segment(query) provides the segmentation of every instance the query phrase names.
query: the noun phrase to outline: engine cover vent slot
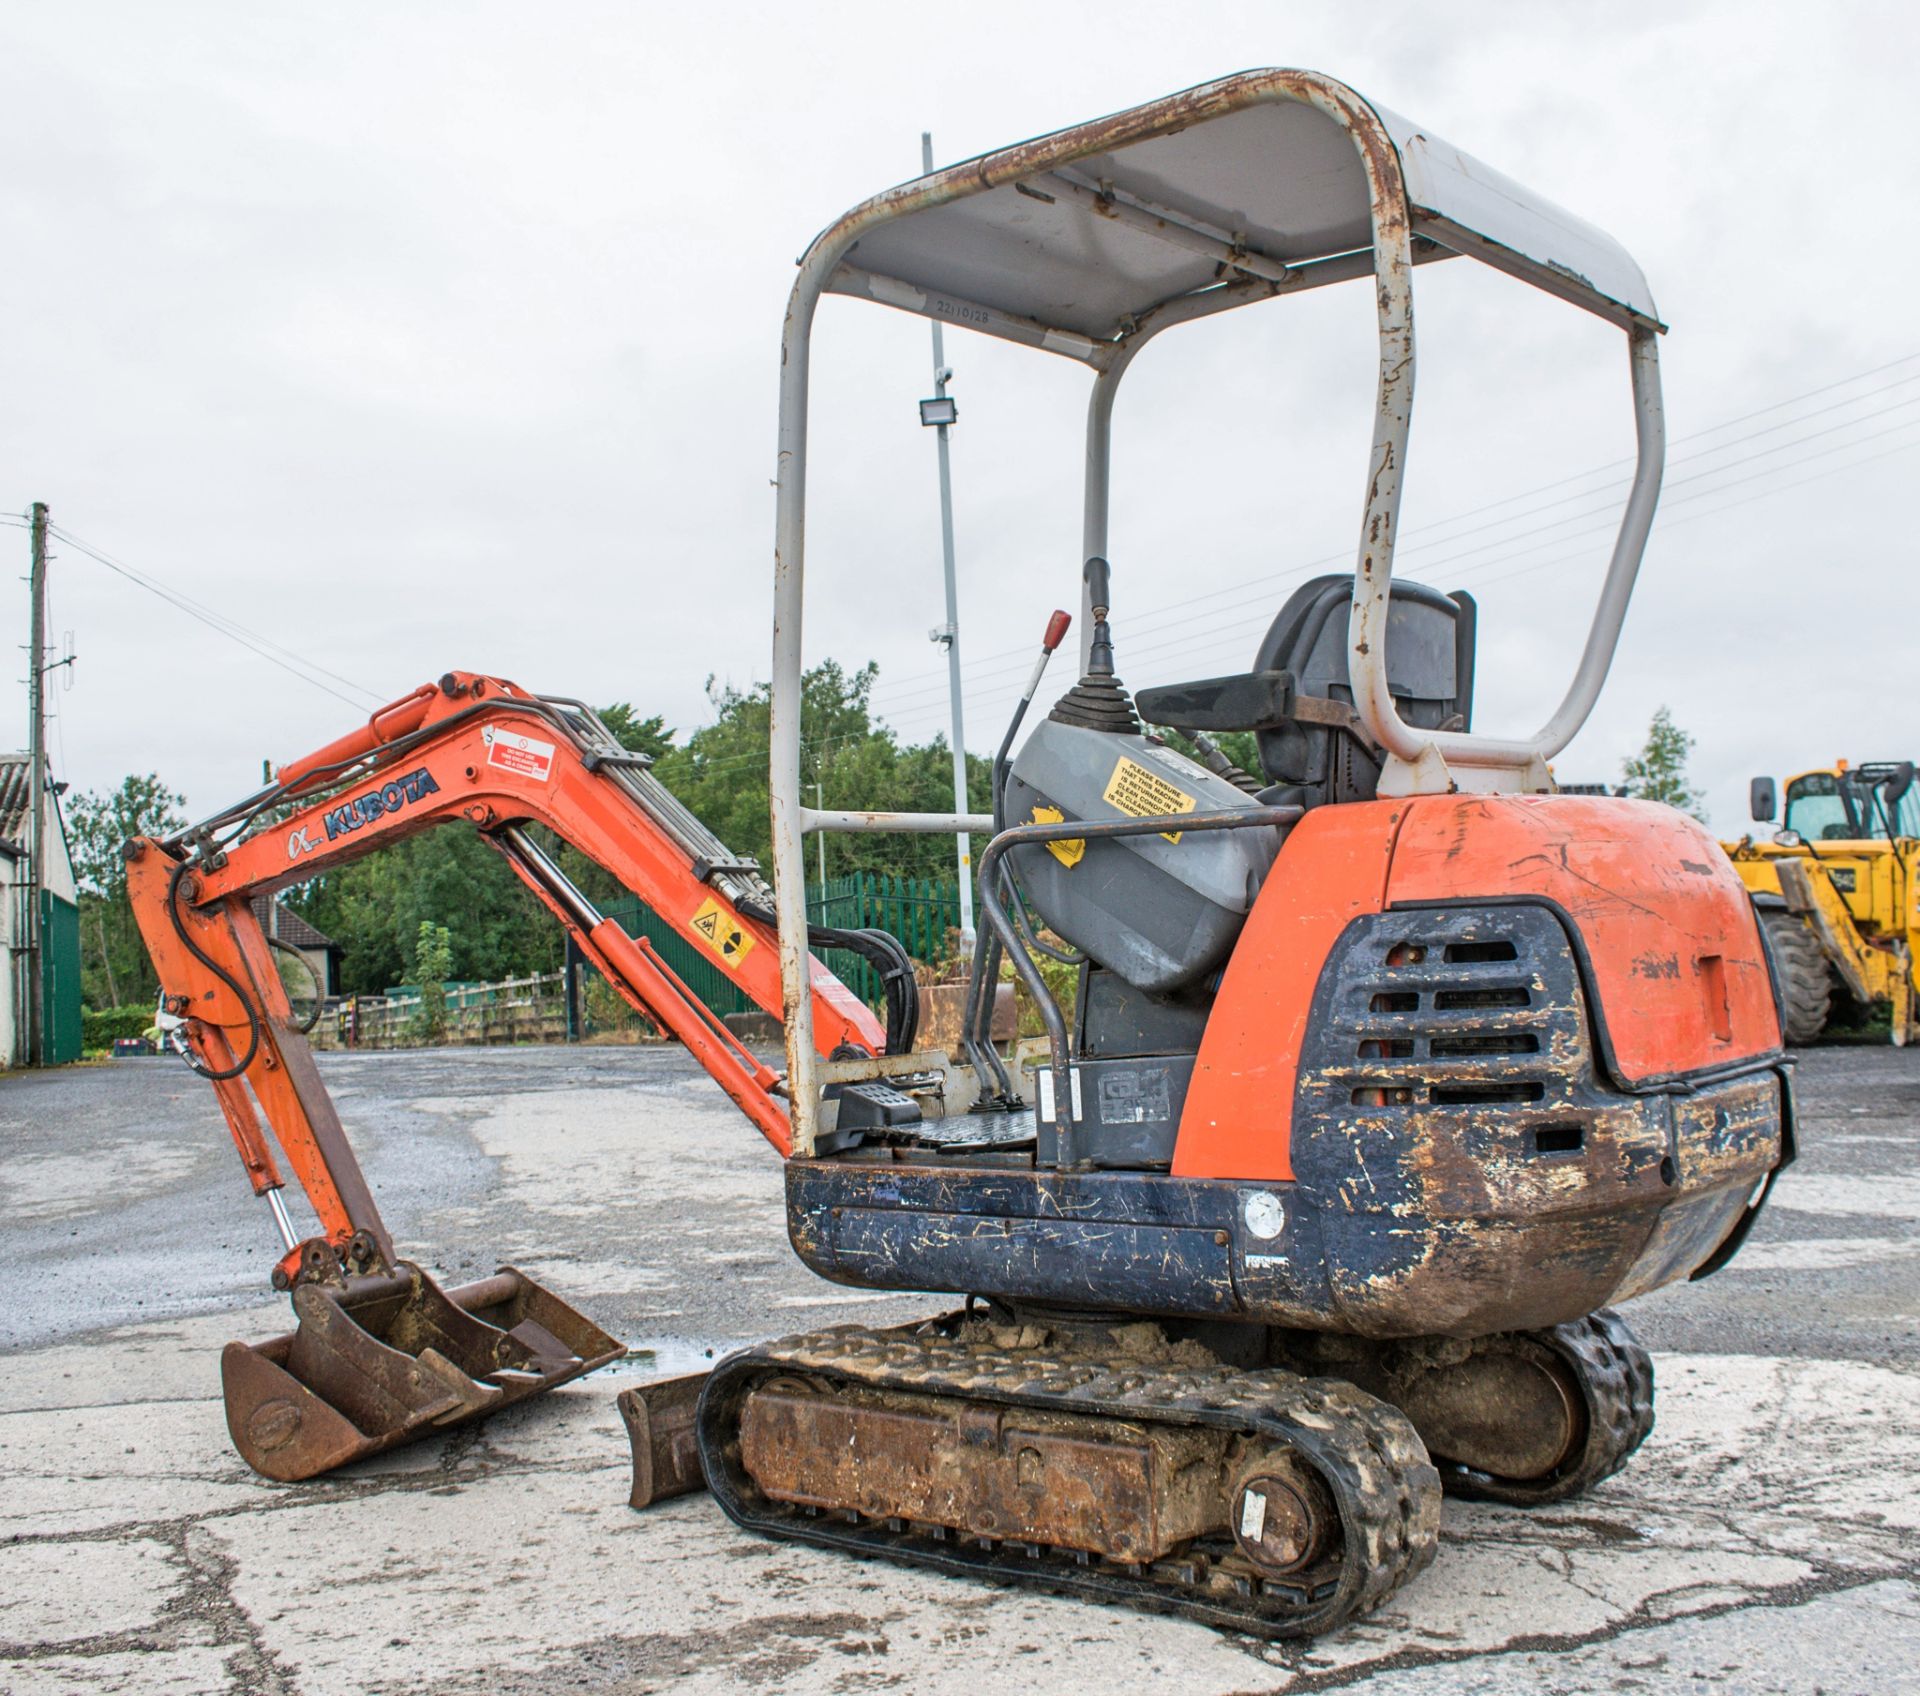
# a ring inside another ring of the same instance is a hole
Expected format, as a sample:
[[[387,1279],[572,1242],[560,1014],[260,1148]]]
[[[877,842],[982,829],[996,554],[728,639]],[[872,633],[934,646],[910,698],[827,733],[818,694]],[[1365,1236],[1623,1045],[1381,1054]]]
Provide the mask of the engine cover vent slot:
[[[1397,1115],[1425,1110],[1453,1114],[1490,1126],[1500,1114],[1518,1116],[1500,1132],[1510,1153],[1578,1154],[1587,1144],[1577,1125],[1572,1143],[1555,1138],[1570,1122],[1567,1109],[1594,1106],[1593,1054],[1585,998],[1567,931],[1549,908],[1524,905],[1400,910],[1354,920],[1322,971],[1298,1082],[1300,1113],[1332,1113],[1344,1121],[1365,1110]],[[1535,1107],[1547,1140],[1535,1142]]]
[[[1447,944],[1443,956],[1448,963],[1510,962],[1517,958],[1517,951],[1512,941],[1504,938],[1483,941]]]
[[[1456,1058],[1477,1055],[1528,1055],[1538,1053],[1540,1048],[1539,1037],[1530,1031],[1479,1035],[1459,1035],[1435,1036],[1429,1039],[1428,1050],[1432,1058]]]
[[[1531,993],[1525,986],[1506,985],[1483,988],[1454,990],[1442,989],[1434,993],[1434,1004],[1437,1010],[1454,1010],[1504,1008],[1523,1008],[1530,1005]]]
[[[1531,1081],[1501,1082],[1490,1081],[1471,1084],[1435,1084],[1429,1087],[1430,1100],[1437,1105],[1468,1105],[1498,1103],[1528,1103],[1540,1101],[1546,1092],[1543,1084]]]

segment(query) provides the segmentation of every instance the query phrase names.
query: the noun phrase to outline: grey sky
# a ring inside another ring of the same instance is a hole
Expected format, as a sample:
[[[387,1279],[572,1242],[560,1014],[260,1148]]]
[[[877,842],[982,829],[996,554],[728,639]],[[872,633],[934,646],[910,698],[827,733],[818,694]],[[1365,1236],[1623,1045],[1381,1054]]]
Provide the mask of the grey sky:
[[[942,163],[1258,63],[1303,64],[1337,75],[1616,235],[1640,259],[1673,332],[1662,348],[1672,445],[1667,497],[1611,681],[1588,729],[1556,764],[1563,778],[1614,777],[1661,701],[1694,733],[1717,825],[1738,831],[1749,772],[1913,753],[1906,497],[1920,440],[1920,333],[1910,321],[1917,244],[1903,184],[1919,30],[1908,7],[1062,4],[1003,14],[888,7],[180,4],[11,8],[6,19],[4,389],[0,396],[0,509],[43,498],[70,532],[350,681],[333,700],[64,547],[54,567],[53,633],[76,632],[76,686],[57,695],[57,768],[81,788],[156,769],[207,812],[386,699],[455,666],[701,724],[708,674],[745,685],[768,670],[777,335],[794,259],[815,231],[864,195],[916,172],[923,126]],[[1180,330],[1143,356],[1119,405],[1113,538],[1119,671],[1133,687],[1243,665],[1292,582],[1349,561],[1361,502],[1374,355],[1368,291],[1339,288]],[[1421,360],[1400,571],[1481,596],[1480,728],[1531,730],[1565,687],[1604,559],[1630,421],[1618,333],[1481,267],[1425,268],[1416,283]],[[929,387],[926,323],[870,305],[829,301],[816,342],[808,657],[880,661],[879,709],[916,740],[945,724],[933,445],[912,404]],[[950,332],[969,742],[992,746],[1050,606],[1075,604],[1083,373],[1039,355]],[[25,642],[24,585],[0,609],[8,644]],[[25,533],[0,529],[25,571]]]

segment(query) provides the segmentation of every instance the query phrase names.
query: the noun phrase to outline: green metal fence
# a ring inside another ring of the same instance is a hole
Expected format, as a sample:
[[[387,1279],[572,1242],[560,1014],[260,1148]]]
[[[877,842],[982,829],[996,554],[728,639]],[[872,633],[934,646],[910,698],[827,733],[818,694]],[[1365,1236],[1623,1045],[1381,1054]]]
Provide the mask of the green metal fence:
[[[959,925],[958,887],[950,883],[861,873],[808,886],[807,903],[809,922],[845,929],[878,928],[897,936],[916,960],[934,961],[948,953],[950,933]],[[720,964],[645,903],[630,895],[604,904],[602,910],[632,937],[645,936],[682,980],[716,1015],[753,1010],[754,1005]],[[840,950],[827,950],[822,955],[825,964],[864,1001],[878,1007],[884,992],[878,974],[862,958]]]
[[[950,949],[950,934],[959,924],[958,886],[940,880],[899,878],[870,873],[859,873],[808,886],[807,907],[810,923],[844,929],[877,928],[898,937],[914,960],[930,962],[944,958]],[[879,974],[863,959],[841,950],[827,950],[821,955],[826,965],[865,1001],[878,1007],[884,995]]]
[[[683,932],[635,897],[622,897],[603,904],[601,911],[635,939],[645,936],[678,977],[717,1015],[751,1011],[756,1006],[711,954],[695,945]]]

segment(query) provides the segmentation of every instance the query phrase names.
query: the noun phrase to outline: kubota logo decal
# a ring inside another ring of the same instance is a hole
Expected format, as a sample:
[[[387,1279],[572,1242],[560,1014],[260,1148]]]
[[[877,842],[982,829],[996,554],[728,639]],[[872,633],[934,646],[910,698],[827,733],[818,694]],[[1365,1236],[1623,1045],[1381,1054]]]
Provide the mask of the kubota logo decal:
[[[301,855],[313,852],[319,845],[308,834],[308,826],[303,825],[297,830],[290,832],[287,845],[288,856],[290,861],[298,859]]]
[[[323,820],[328,841],[334,840],[439,791],[439,786],[424,765],[327,812]],[[318,845],[303,844],[302,852]],[[290,858],[294,846],[290,839]]]

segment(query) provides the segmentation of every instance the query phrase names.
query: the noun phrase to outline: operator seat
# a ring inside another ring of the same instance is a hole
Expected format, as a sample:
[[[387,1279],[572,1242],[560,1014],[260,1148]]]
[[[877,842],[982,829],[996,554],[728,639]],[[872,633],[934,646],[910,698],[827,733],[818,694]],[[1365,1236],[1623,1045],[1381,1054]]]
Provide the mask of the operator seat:
[[[1248,673],[1138,691],[1136,701],[1146,722],[1183,730],[1255,732],[1264,773],[1273,787],[1261,793],[1268,804],[1307,807],[1374,798],[1384,755],[1351,715],[1353,697],[1346,650],[1353,579],[1345,573],[1314,578],[1293,592],[1273,622]],[[1448,595],[1419,583],[1396,581],[1391,587],[1387,638],[1389,687],[1402,719],[1420,729],[1470,729],[1476,628],[1476,603],[1464,591]]]

